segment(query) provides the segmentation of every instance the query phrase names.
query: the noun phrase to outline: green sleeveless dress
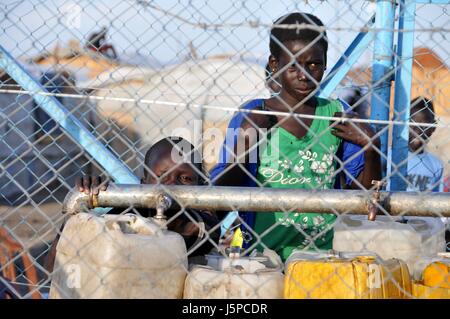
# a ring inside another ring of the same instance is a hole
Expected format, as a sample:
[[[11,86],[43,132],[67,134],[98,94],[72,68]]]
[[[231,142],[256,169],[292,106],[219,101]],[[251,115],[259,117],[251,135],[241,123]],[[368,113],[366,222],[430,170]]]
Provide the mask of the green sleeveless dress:
[[[260,163],[258,167],[257,178],[262,187],[310,189],[332,189],[335,181],[336,159],[335,155],[342,140],[330,133],[330,120],[314,119],[306,135],[299,139],[281,127],[275,128],[267,137],[267,142],[262,145],[259,159]],[[333,237],[332,227],[336,218],[334,214],[278,212],[269,213],[265,212],[257,212],[254,230],[258,235],[260,242],[258,248],[267,247],[276,251],[285,262],[294,249],[331,249]],[[342,112],[343,108],[340,102],[318,98],[315,116],[333,116],[335,112]]]

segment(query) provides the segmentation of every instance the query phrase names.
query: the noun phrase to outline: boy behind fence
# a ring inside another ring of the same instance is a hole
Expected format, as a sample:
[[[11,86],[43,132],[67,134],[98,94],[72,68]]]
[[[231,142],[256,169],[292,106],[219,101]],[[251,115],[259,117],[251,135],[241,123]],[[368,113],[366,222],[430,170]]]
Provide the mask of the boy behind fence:
[[[246,102],[230,121],[228,129],[235,130],[235,134],[227,134],[221,153],[218,165],[211,171],[211,179],[216,185],[237,186],[258,186],[278,188],[294,188],[316,190],[337,187],[370,188],[372,180],[380,179],[380,163],[377,148],[380,144],[369,125],[347,121],[335,122],[314,117],[341,117],[347,106],[340,101],[320,98],[316,96],[326,68],[328,43],[322,22],[314,15],[303,13],[291,13],[278,19],[271,30],[269,66],[273,77],[280,81],[280,93],[268,99],[258,99]],[[291,213],[280,211],[271,213],[239,212],[245,226],[245,236],[249,242],[252,236],[255,247],[257,243],[274,250],[285,260],[293,250],[306,248],[331,249],[333,235],[332,228],[336,216],[332,214],[306,213]],[[278,112],[272,115],[247,112],[252,110]],[[261,138],[259,132],[266,129],[269,133]],[[356,118],[355,114],[346,113],[345,118]],[[252,130],[256,130],[259,134],[245,134]],[[335,177],[341,172],[343,180]]]
[[[437,157],[429,152],[425,149],[428,142],[435,130],[436,119],[432,101],[424,97],[417,97],[411,101],[410,118],[411,122],[415,124],[422,123],[428,126],[420,125],[411,126],[409,130],[409,152],[408,157],[407,180],[408,180],[407,191],[428,192],[440,192],[444,191],[443,173],[444,169],[442,161]],[[447,218],[442,218],[446,228],[446,235],[447,251],[450,251],[450,224]]]
[[[441,160],[432,154],[426,151],[425,148],[428,142],[435,130],[435,126],[419,126],[410,126],[409,143],[408,166],[408,174],[407,178],[408,182],[408,191],[443,191],[443,165]],[[432,101],[422,97],[418,97],[411,101],[410,119],[413,124],[422,123],[431,125],[436,124],[434,109]]]
[[[177,137],[167,137],[155,143],[147,152],[144,161],[144,171],[140,184],[186,185],[203,185],[201,157],[191,144],[183,138]],[[191,261],[204,263],[203,256],[211,251],[218,243],[220,232],[219,222],[215,214],[207,211],[200,211],[192,209],[186,209],[175,218],[171,218],[181,211],[178,209],[171,209],[165,212],[169,222],[167,226],[169,230],[179,233],[185,241],[188,251],[188,256]],[[109,185],[99,178],[85,175],[76,182],[76,188],[81,192],[97,195],[101,191],[105,191]],[[155,215],[155,209],[132,209],[144,217],[149,217]],[[49,256],[48,269],[52,270],[56,251],[56,239]],[[108,214],[123,214],[123,209],[113,208]]]

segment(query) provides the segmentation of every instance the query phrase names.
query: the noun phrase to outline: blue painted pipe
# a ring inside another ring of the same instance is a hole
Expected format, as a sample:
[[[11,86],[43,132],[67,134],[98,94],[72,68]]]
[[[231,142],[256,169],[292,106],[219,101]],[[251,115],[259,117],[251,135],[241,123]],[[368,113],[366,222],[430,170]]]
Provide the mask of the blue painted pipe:
[[[390,100],[390,92],[392,76],[392,68],[394,52],[393,49],[393,44],[395,12],[395,1],[389,0],[378,0],[377,3],[375,19],[375,34],[372,73],[372,87],[371,110],[371,119],[376,120],[389,120]],[[378,131],[383,130],[383,134],[380,136],[382,157],[382,170],[383,176],[386,176],[386,161],[388,145],[388,127],[385,125],[376,125],[375,128]]]
[[[132,172],[132,171],[119,160],[82,125],[55,97],[41,94],[38,93],[48,93],[46,89],[28,74],[18,62],[0,45],[0,67],[8,73],[24,90],[29,91],[32,96],[38,105],[76,141],[102,166],[115,181],[122,183],[139,184],[139,180]]]
[[[416,5],[415,0],[400,0],[399,29],[404,31],[398,34],[395,86],[394,119],[403,122],[408,122],[410,115],[410,108],[413,58],[414,40],[415,15]],[[393,129],[393,141],[395,141],[392,146],[392,163],[387,163],[393,166],[391,169],[388,165],[388,172],[390,171],[392,175],[390,183],[390,190],[397,191],[403,191],[407,189],[406,177],[407,175],[408,149],[409,129],[408,125],[395,125]]]
[[[327,77],[321,84],[321,89],[320,96],[324,98],[329,98],[331,94],[336,88],[353,66],[367,48],[372,41],[373,41],[374,35],[372,32],[360,32],[352,42],[341,57],[336,63],[330,71]],[[372,27],[374,20],[373,16],[370,21],[364,27]]]

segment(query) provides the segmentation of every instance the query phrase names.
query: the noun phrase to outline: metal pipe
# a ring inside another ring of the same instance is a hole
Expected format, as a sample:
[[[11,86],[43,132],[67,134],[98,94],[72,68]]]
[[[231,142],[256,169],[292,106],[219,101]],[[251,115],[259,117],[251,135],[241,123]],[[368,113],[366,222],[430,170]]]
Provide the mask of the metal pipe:
[[[330,96],[345,77],[350,70],[359,59],[372,41],[373,41],[375,34],[372,32],[360,32],[355,38],[340,58],[329,72],[324,81],[322,81],[321,86],[320,97],[329,98]],[[368,28],[372,27],[375,20],[375,16],[373,16],[363,28]]]
[[[393,72],[392,63],[394,55],[393,45],[395,17],[395,0],[377,0],[374,31],[370,31],[375,33],[372,73],[372,87],[371,114],[370,118],[374,120],[389,120],[390,102],[391,83]],[[376,125],[377,131],[385,130],[380,136],[381,146],[381,151],[384,156],[381,156],[383,178],[386,175],[386,161],[388,145],[388,132],[384,126],[380,125]]]
[[[144,185],[118,185],[111,184],[107,191],[101,191],[95,202],[96,206],[103,207],[118,207],[155,208],[159,203],[160,195],[168,196],[181,206],[196,209],[228,211],[232,210],[266,212],[282,211],[291,212],[306,212],[344,214],[367,214],[374,191],[350,190],[316,190],[232,187],[188,186]],[[419,194],[412,192],[380,192],[379,204],[391,215],[434,216],[441,216],[450,217],[450,193],[433,193]],[[88,208],[90,200],[88,195],[74,191],[68,194],[63,204],[63,213],[74,214]]]
[[[396,66],[394,110],[394,120],[401,121],[407,123],[410,117],[410,107],[412,80],[414,37],[415,18],[416,6],[415,0],[400,0],[399,30],[403,31],[398,33],[398,40]],[[393,141],[396,141],[392,145],[392,161],[389,162],[388,173],[391,179],[390,184],[390,190],[397,191],[402,191],[407,189],[407,174],[409,143],[409,129],[408,125],[397,125],[393,127]]]
[[[49,93],[44,87],[29,75],[25,69],[12,57],[4,47],[0,45],[0,68],[4,70],[25,90],[30,91],[33,98],[40,107],[57,123],[63,128],[65,132],[95,159],[109,174],[115,181],[123,183],[139,183],[139,178],[136,177],[130,169],[119,160],[89,131],[84,127],[82,123],[53,96],[43,95],[38,93]]]

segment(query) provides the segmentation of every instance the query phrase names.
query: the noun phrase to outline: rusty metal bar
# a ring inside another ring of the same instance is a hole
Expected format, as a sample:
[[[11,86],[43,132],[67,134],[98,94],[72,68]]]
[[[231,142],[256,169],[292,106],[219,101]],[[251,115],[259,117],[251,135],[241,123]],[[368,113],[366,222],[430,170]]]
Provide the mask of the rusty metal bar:
[[[111,184],[107,191],[103,191],[93,200],[87,195],[75,191],[68,194],[64,202],[63,209],[64,213],[73,214],[89,208],[89,203],[94,203],[94,207],[118,207],[155,208],[159,202],[159,197],[163,195],[171,196],[180,206],[198,209],[229,211],[233,210],[265,212],[283,211],[290,212],[306,212],[344,214],[367,214],[373,196],[377,192],[358,190],[315,190],[231,187],[189,186],[139,185]],[[379,192],[379,203],[390,215],[431,216],[439,216],[450,217],[450,193],[383,192]]]

